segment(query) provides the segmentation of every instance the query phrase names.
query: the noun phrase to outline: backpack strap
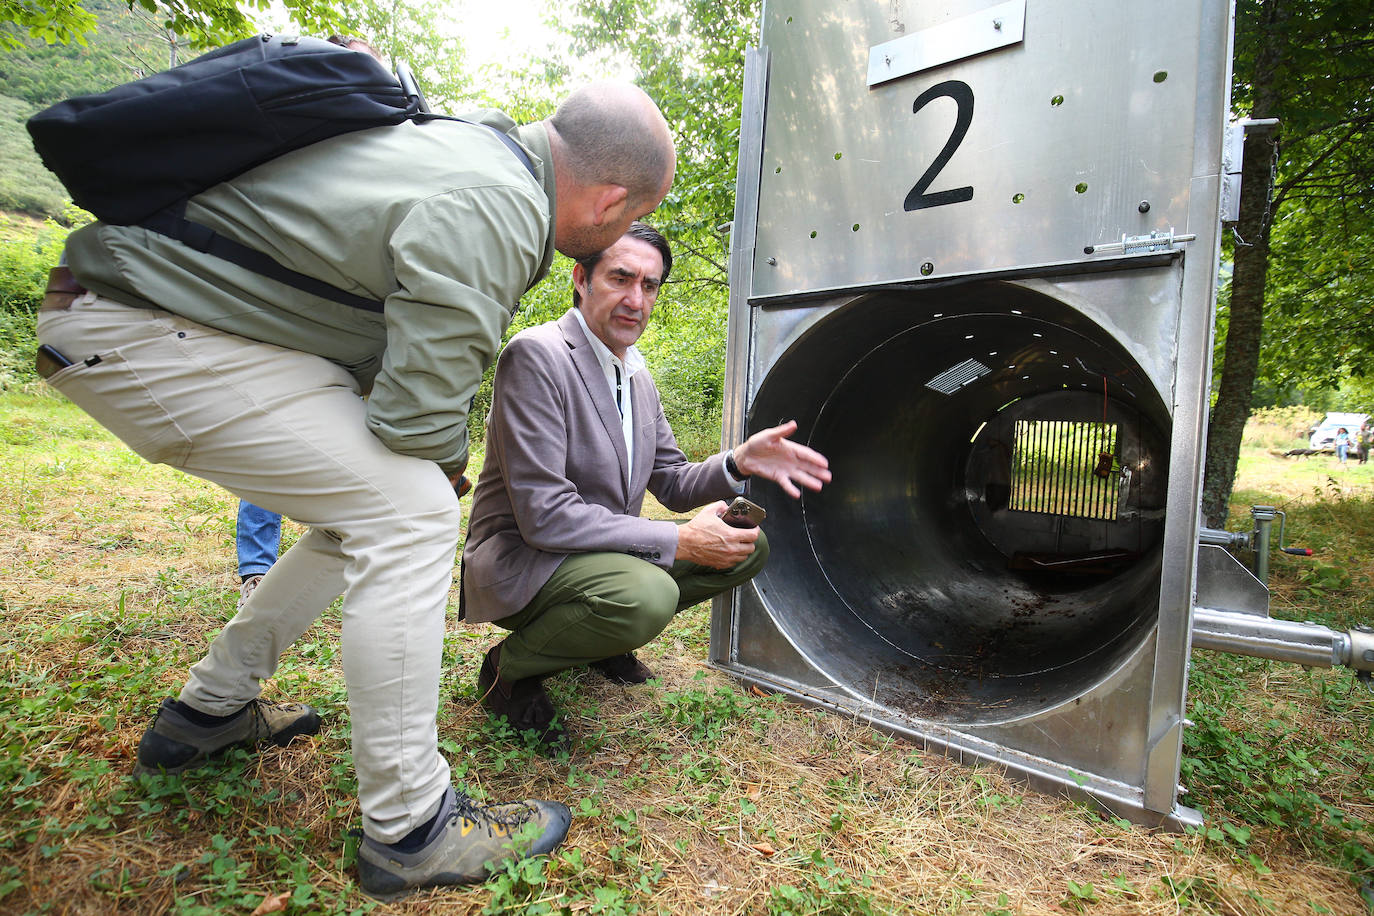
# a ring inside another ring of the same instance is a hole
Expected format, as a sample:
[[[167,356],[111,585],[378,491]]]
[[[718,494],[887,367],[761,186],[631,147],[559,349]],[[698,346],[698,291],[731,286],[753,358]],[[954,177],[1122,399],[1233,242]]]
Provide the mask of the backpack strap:
[[[354,294],[286,267],[266,254],[227,237],[201,224],[187,220],[184,216],[186,200],[156,214],[139,225],[179,241],[195,250],[214,256],[307,293],[351,307],[379,314],[384,311],[382,302]]]
[[[209,254],[312,295],[347,306],[378,314],[385,312],[382,302],[355,294],[286,267],[266,254],[227,237],[204,225],[185,219],[186,198],[184,199],[139,223],[142,227],[177,240],[198,251]],[[523,149],[505,133],[492,126],[450,116],[422,112],[414,117],[415,121],[447,120],[479,125],[490,129],[517,158],[528,172],[537,179],[533,163]]]

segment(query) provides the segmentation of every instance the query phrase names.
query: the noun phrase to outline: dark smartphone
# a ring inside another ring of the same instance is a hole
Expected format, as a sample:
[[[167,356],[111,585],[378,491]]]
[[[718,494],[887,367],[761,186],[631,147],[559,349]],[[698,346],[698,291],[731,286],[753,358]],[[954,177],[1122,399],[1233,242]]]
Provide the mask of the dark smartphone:
[[[741,496],[734,499],[729,505],[722,519],[726,524],[736,527],[746,528],[759,526],[766,517],[766,511],[760,506]]]
[[[36,351],[35,362],[35,369],[39,376],[45,380],[73,363],[53,347],[46,345],[40,345]]]

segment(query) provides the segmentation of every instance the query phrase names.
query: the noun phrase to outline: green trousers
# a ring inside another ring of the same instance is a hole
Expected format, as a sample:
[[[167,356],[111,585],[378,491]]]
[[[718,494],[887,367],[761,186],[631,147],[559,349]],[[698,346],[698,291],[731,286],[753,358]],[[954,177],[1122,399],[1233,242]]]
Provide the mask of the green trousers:
[[[511,632],[501,645],[500,678],[509,681],[541,676],[633,651],[649,642],[663,630],[676,613],[752,579],[764,567],[770,550],[762,531],[752,554],[733,568],[721,570],[679,560],[668,570],[622,553],[588,553],[568,556],[523,611],[494,622]]]

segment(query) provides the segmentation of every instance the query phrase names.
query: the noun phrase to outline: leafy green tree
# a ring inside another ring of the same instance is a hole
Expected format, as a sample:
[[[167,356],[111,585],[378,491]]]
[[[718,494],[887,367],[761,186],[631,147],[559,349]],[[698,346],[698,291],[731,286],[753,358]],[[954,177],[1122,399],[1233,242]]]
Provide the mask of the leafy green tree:
[[[1238,0],[1233,105],[1253,119],[1279,118],[1280,128],[1248,137],[1242,171],[1241,214],[1235,231],[1232,278],[1224,292],[1224,344],[1219,361],[1219,384],[1209,426],[1203,505],[1208,525],[1224,524],[1244,426],[1262,364],[1262,347],[1267,348],[1270,382],[1299,378],[1329,385],[1349,370],[1367,371],[1374,348],[1374,332],[1361,317],[1371,308],[1369,243],[1374,237],[1374,151],[1367,141],[1374,116],[1374,28],[1366,0]]]
[[[562,26],[573,36],[573,52],[628,62],[638,84],[655,99],[675,133],[679,163],[671,192],[650,219],[670,239],[676,258],[672,276],[657,306],[654,322],[642,345],[654,369],[668,414],[689,452],[711,451],[718,442],[724,371],[724,346],[728,300],[728,234],[721,229],[733,219],[745,49],[756,40],[760,9],[759,0],[688,0],[679,4],[648,0],[582,0],[571,9]]]
[[[332,0],[134,0],[128,0],[128,9],[140,8],[154,18],[175,43],[184,43],[194,49],[203,49],[253,34],[257,30],[253,17],[280,7],[306,34],[328,34],[350,23]],[[25,36],[48,43],[84,44],[97,27],[97,18],[90,8],[96,5],[88,0],[53,0],[42,4],[27,0],[0,0],[0,50],[23,47]]]

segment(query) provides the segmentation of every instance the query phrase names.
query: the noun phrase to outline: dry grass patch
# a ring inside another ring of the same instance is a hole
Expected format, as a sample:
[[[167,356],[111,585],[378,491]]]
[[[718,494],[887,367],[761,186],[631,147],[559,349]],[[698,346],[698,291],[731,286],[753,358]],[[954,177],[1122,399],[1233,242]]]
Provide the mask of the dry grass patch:
[[[659,677],[644,688],[620,688],[587,671],[560,674],[548,684],[577,740],[570,756],[542,758],[488,719],[476,701],[473,681],[481,655],[500,631],[449,620],[439,738],[459,782],[480,799],[547,797],[567,801],[575,815],[567,843],[549,858],[512,867],[480,887],[420,893],[393,906],[375,906],[356,890],[351,865],[357,814],[344,689],[337,656],[337,615],[328,614],[291,649],[268,691],[318,704],[326,723],[317,739],[252,754],[237,751],[195,775],[134,780],[128,774],[142,728],[233,610],[232,499],[209,486],[138,462],[69,408],[53,401],[11,399],[0,430],[8,444],[0,461],[0,499],[15,509],[0,520],[0,777],[0,910],[16,913],[251,913],[266,898],[286,893],[286,912],[687,914],[950,913],[1009,914],[1362,913],[1358,870],[1313,847],[1292,826],[1255,827],[1246,839],[1151,832],[1062,799],[1029,792],[993,768],[963,766],[846,718],[752,691],[704,665],[708,635],[705,608],[683,614],[641,655]],[[1315,733],[1369,755],[1368,723],[1335,696],[1341,683],[1294,669],[1264,666],[1250,671],[1253,695],[1220,713],[1226,728],[1244,733],[1261,714],[1283,723],[1290,741]],[[1368,776],[1352,760],[1340,790],[1353,817],[1369,813]],[[1224,804],[1245,791],[1220,778],[1201,787]]]

